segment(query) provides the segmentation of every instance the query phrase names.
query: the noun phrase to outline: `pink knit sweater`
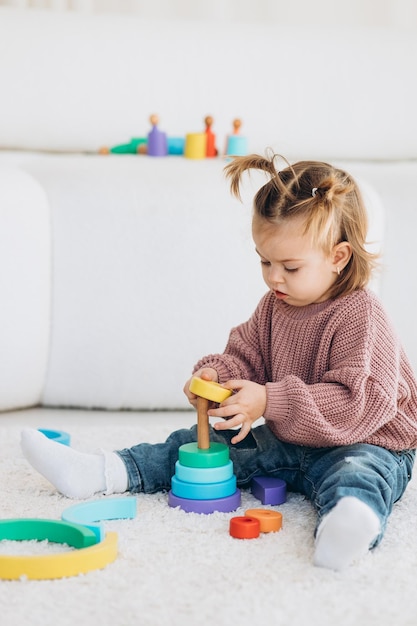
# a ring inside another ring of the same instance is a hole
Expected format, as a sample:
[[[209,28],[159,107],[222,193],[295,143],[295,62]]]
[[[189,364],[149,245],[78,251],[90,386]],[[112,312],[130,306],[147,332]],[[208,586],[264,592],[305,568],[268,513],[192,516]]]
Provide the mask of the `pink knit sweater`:
[[[194,371],[203,366],[212,367],[218,372],[220,383],[231,379],[245,379],[266,385],[267,395],[265,419],[278,438],[284,441],[312,447],[338,446],[364,442],[395,450],[417,448],[417,389],[416,378],[382,305],[371,291],[361,290],[340,298],[303,307],[293,307],[277,299],[272,292],[266,294],[249,320],[232,330],[224,353],[208,356],[200,360]]]

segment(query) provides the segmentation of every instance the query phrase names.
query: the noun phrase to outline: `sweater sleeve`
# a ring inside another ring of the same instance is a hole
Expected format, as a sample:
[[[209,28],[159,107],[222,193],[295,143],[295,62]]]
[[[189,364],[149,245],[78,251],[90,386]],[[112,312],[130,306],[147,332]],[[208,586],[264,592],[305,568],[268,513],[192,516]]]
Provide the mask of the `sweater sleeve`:
[[[398,403],[408,398],[410,406],[402,408],[411,416],[416,430],[416,395],[413,375],[407,381],[401,369],[401,347],[379,302],[373,296],[366,298],[356,298],[354,307],[340,309],[337,320],[324,332],[331,332],[329,365],[320,380],[313,384],[307,384],[295,375],[284,376],[280,381],[267,384],[267,404],[265,416],[275,434],[283,440],[302,445],[321,447],[352,444],[357,442],[370,441],[378,442],[378,432],[398,420]],[[409,383],[414,386],[411,394]]]
[[[269,358],[261,344],[259,330],[269,323],[270,309],[273,301],[267,293],[262,299],[255,311],[249,320],[231,330],[224,354],[212,354],[202,358],[194,367],[193,372],[203,367],[212,367],[217,371],[220,384],[232,379],[243,379],[265,384],[268,379],[266,368]]]

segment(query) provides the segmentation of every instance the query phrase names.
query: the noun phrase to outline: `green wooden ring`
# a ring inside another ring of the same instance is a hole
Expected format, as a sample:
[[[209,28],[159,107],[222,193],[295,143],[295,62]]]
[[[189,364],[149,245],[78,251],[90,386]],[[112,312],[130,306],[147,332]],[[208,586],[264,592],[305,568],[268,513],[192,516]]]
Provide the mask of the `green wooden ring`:
[[[36,540],[40,541],[47,540],[51,542],[67,544],[75,548],[80,549],[88,547],[97,543],[98,541],[94,532],[83,525],[59,520],[54,520],[33,518],[17,518],[13,519],[0,520],[0,540],[15,540],[19,541],[32,540]]]
[[[197,442],[190,442],[179,447],[179,462],[183,465],[189,467],[208,468],[219,467],[227,464],[229,460],[229,449],[227,445],[211,441],[209,449],[204,449],[198,448]]]

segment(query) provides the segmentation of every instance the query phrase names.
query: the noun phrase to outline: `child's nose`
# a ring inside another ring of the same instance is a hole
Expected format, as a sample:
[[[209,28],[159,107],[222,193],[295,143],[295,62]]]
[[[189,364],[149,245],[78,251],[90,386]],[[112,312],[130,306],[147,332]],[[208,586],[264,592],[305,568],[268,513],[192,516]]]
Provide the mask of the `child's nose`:
[[[275,284],[279,284],[283,282],[284,282],[283,270],[280,268],[271,266],[270,268],[270,272],[269,277],[271,282]]]

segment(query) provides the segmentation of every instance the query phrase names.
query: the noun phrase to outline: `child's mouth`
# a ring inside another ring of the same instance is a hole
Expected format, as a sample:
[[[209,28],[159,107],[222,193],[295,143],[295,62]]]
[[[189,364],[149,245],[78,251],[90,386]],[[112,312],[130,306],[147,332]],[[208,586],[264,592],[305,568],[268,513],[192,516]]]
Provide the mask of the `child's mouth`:
[[[274,292],[277,298],[282,299],[286,298],[288,294],[281,292],[277,290],[274,291]]]

